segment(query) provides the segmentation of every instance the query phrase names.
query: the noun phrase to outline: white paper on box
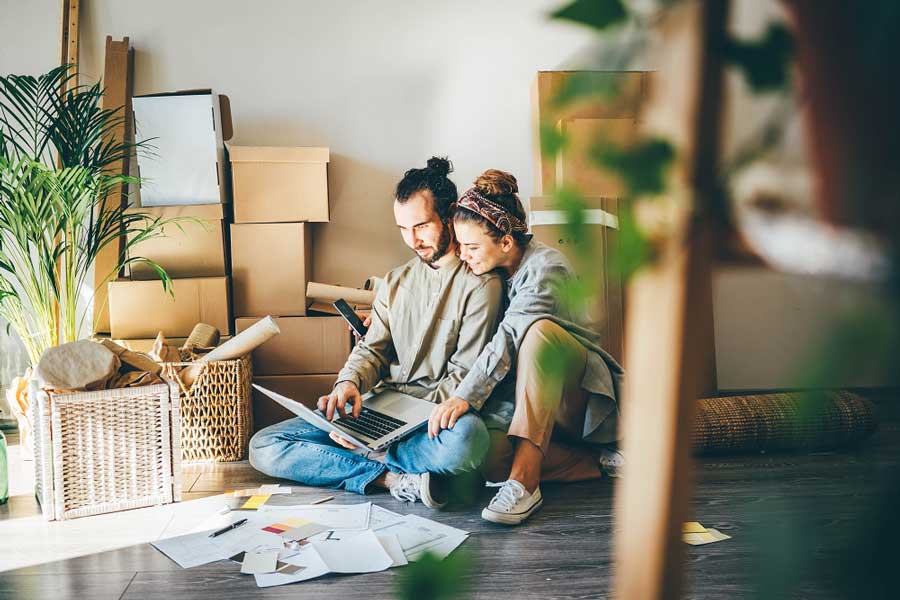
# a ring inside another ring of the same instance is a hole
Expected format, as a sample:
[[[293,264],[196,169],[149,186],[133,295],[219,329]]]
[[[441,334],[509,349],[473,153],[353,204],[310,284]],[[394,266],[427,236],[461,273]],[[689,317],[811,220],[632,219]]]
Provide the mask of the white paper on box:
[[[137,140],[150,140],[152,152],[138,153],[138,164],[142,180],[140,192],[141,205],[146,207],[155,206],[209,204],[221,202],[219,175],[219,164],[224,158],[221,128],[215,122],[217,94],[202,94],[150,96],[133,98],[136,136]]]

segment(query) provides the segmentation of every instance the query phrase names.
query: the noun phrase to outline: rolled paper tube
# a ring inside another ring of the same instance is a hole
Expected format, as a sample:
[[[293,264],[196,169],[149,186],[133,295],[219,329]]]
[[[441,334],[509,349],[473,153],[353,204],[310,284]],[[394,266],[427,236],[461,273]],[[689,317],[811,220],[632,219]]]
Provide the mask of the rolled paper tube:
[[[250,352],[280,332],[279,328],[271,316],[267,316],[255,323],[247,329],[200,358],[197,362],[206,362],[236,359]]]
[[[179,372],[179,378],[189,390],[202,368],[200,363],[235,359],[249,353],[275,335],[281,333],[279,328],[271,316],[267,316],[255,323],[247,329],[200,358],[193,364],[184,368]]]
[[[368,291],[377,292],[379,286],[383,281],[383,277],[371,276],[366,279],[363,286],[363,289]]]
[[[329,285],[313,282],[309,282],[307,286],[307,298],[319,301],[331,303],[342,298],[350,304],[361,304],[370,305],[374,302],[375,292],[367,290],[360,290],[355,288]]]

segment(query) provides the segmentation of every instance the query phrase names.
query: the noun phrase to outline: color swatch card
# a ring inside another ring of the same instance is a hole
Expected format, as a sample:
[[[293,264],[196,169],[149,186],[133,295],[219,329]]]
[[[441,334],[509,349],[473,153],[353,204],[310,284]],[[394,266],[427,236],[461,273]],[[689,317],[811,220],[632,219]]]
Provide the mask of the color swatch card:
[[[327,530],[328,529],[324,526],[309,520],[297,517],[287,517],[276,523],[263,527],[263,531],[279,534],[284,540],[295,541],[302,540]]]

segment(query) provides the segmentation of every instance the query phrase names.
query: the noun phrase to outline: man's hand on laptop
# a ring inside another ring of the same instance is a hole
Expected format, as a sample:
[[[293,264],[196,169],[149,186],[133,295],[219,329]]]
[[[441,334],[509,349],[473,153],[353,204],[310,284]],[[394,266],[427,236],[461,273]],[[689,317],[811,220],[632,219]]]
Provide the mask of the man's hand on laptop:
[[[337,384],[329,395],[320,397],[318,401],[318,408],[325,413],[326,418],[330,421],[335,417],[345,417],[352,412],[352,416],[355,418],[359,416],[362,406],[362,399],[359,391],[356,385],[349,381],[342,381]],[[352,406],[349,412],[347,406],[348,402]]]
[[[429,438],[432,439],[438,436],[442,429],[452,429],[458,419],[469,410],[470,406],[468,402],[458,397],[452,397],[447,400],[439,404],[434,407],[429,418],[428,427]]]

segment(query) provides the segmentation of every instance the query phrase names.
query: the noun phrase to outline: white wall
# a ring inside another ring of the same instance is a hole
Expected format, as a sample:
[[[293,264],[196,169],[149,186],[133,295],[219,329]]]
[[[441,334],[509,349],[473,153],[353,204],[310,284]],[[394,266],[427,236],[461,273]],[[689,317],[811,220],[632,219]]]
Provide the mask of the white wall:
[[[484,168],[497,167],[517,174],[525,198],[533,189],[530,86],[537,70],[582,67],[586,57],[602,69],[604,57],[591,52],[593,35],[577,27],[548,21],[545,15],[565,0],[431,0],[422,3],[405,0],[258,0],[81,0],[81,71],[94,80],[102,75],[105,36],[129,37],[135,49],[135,94],[209,86],[231,97],[236,145],[322,145],[331,147],[330,179],[332,223],[315,226],[314,277],[325,282],[358,285],[368,274],[381,273],[411,256],[397,234],[389,207],[393,187],[406,168],[421,166],[430,154],[448,154],[456,166],[455,182],[464,190]],[[781,275],[771,279],[761,272],[717,279],[715,296],[719,387],[733,389],[781,387],[791,383],[794,369],[786,359],[814,348],[818,335],[831,323],[833,294],[809,287],[802,278]],[[0,0],[0,73],[44,72],[58,62],[59,0]],[[755,0],[744,0],[735,14],[749,36],[763,29],[771,10]],[[746,107],[731,114],[732,127],[753,112]]]
[[[135,94],[209,86],[231,97],[236,145],[318,145],[331,147],[330,176],[332,223],[315,227],[314,277],[332,283],[359,285],[369,274],[380,274],[411,256],[396,231],[391,211],[392,189],[407,168],[422,166],[431,154],[449,155],[456,168],[455,181],[464,190],[485,167],[500,167],[518,175],[526,197],[533,188],[529,90],[536,70],[558,68],[591,40],[591,34],[576,27],[548,22],[546,15],[560,0],[431,1],[419,4],[402,0],[261,1],[157,0],[153,2],[90,0],[82,2],[82,71],[92,76],[102,76],[104,36],[129,37],[135,49]]]

